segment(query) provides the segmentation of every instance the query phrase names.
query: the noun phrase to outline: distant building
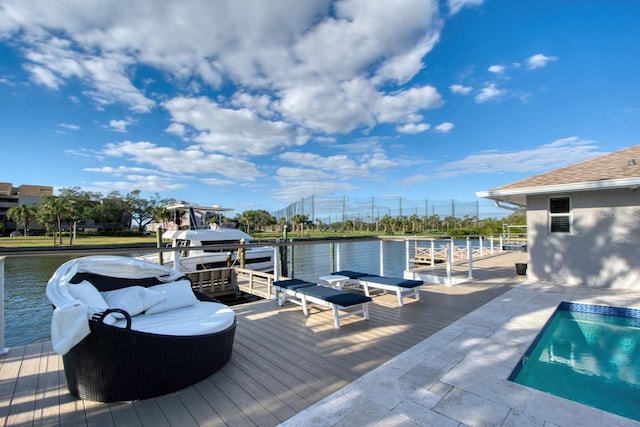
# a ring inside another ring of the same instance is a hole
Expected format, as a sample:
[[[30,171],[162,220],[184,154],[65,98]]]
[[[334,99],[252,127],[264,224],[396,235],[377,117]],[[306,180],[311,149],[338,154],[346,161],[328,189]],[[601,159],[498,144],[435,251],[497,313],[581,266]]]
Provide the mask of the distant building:
[[[22,205],[31,206],[39,202],[44,196],[53,196],[53,186],[27,185],[22,185],[15,187],[10,183],[6,183],[0,182],[0,223],[4,224],[4,230],[0,230],[0,233],[8,234],[19,229],[21,225],[7,219],[7,210],[13,207]],[[34,221],[29,224],[28,229],[36,233],[44,232],[44,228],[39,224]]]
[[[640,289],[640,191],[640,144],[625,149],[489,190],[475,193],[480,197],[492,199],[499,203],[506,203],[526,208],[528,244],[528,278],[533,280],[618,289]]]

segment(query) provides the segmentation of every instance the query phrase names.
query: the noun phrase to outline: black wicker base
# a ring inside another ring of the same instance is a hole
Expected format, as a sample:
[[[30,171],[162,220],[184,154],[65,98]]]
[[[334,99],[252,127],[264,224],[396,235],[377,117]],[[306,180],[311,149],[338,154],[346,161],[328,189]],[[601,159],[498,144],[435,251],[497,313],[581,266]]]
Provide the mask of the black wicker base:
[[[91,332],[85,339],[63,356],[64,369],[69,391],[79,398],[101,402],[128,401],[149,398],[169,393],[193,384],[209,376],[221,368],[231,357],[236,324],[223,331],[213,334],[197,336],[172,336],[144,333],[107,325],[99,321],[91,320],[90,324]]]

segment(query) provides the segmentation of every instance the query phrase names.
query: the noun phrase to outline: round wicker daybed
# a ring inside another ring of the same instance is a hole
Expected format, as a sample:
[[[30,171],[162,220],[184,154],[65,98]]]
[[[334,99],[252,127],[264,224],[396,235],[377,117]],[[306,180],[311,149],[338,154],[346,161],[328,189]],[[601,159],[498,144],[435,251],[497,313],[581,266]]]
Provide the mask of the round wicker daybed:
[[[236,325],[235,313],[226,306],[193,290],[181,273],[173,269],[128,257],[112,256],[89,256],[71,260],[61,265],[49,280],[45,292],[55,308],[52,323],[52,342],[55,350],[62,355],[65,375],[69,391],[79,398],[103,402],[126,401],[149,398],[169,393],[193,384],[209,376],[221,368],[231,357]],[[76,316],[70,321],[68,315],[74,311],[82,311],[83,319]]]

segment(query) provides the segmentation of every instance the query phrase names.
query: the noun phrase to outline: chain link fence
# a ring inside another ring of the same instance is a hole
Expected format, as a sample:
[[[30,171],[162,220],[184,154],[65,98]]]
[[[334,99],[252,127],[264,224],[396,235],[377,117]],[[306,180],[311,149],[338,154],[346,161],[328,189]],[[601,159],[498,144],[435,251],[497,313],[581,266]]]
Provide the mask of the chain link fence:
[[[287,222],[295,215],[305,215],[314,223],[322,223],[326,224],[343,223],[348,220],[366,223],[376,223],[386,216],[394,218],[407,217],[427,218],[436,216],[442,219],[452,217],[460,219],[471,218],[479,220],[490,218],[502,218],[512,212],[497,207],[491,200],[462,201],[453,199],[447,200],[415,200],[398,197],[372,197],[368,198],[338,197],[333,198],[312,196],[298,200],[283,209],[271,212],[271,215],[279,221],[284,218]]]

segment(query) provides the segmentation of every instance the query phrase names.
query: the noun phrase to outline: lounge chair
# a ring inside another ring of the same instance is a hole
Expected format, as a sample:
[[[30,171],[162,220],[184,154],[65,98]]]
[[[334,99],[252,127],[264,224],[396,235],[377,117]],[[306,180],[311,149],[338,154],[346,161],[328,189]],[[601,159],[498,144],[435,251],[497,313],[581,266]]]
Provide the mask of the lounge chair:
[[[89,256],[71,260],[60,266],[49,281],[46,290],[47,296],[56,308],[52,320],[52,342],[55,351],[62,355],[66,380],[70,393],[80,398],[102,402],[127,401],[154,397],[178,390],[208,377],[225,365],[231,356],[236,326],[235,313],[229,308],[200,293],[193,291],[190,281],[183,279],[182,273],[172,269],[127,257],[111,256]]]
[[[372,300],[369,296],[348,292],[324,286],[298,279],[276,281],[273,284],[277,303],[281,306],[288,301],[302,306],[304,315],[309,316],[308,304],[311,303],[332,308],[333,313],[335,329],[340,329],[340,318],[362,314],[365,320],[369,320],[368,305]],[[345,311],[340,315],[339,311]]]
[[[416,301],[420,300],[419,287],[425,283],[420,280],[416,280],[385,276],[376,275],[346,270],[331,273],[337,275],[349,277],[350,281],[346,286],[355,284],[362,286],[366,296],[370,296],[370,288],[382,289],[386,291],[392,291],[396,293],[399,306],[404,306],[403,298],[412,294]]]

